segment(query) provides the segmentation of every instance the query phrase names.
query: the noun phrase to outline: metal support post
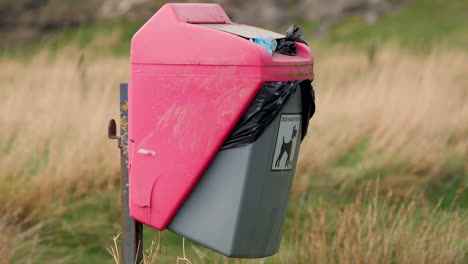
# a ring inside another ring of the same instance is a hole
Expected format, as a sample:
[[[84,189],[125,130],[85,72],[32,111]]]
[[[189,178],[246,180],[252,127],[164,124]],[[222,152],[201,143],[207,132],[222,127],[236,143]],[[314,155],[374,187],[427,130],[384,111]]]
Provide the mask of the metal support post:
[[[120,84],[120,137],[117,136],[116,131],[116,123],[114,119],[110,120],[108,128],[108,137],[112,139],[118,139],[118,145],[120,149],[121,157],[121,178],[120,182],[121,206],[121,236],[122,240],[121,247],[121,260],[122,264],[139,264],[143,263],[143,228],[141,223],[133,219],[129,215],[129,196],[128,159],[128,84]]]

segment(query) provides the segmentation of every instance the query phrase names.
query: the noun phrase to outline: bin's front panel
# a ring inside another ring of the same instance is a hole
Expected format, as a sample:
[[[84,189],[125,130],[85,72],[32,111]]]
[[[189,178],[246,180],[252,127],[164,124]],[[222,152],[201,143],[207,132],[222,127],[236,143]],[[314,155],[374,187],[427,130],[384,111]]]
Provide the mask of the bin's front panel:
[[[133,65],[129,102],[130,158],[130,213],[132,217],[157,229],[164,229],[207,167],[257,92],[260,86],[260,78],[247,78],[241,76],[244,68],[207,66],[204,73],[201,66],[195,67],[180,65],[171,67],[179,67],[179,74],[169,75],[147,74],[149,72],[157,72],[158,65]]]

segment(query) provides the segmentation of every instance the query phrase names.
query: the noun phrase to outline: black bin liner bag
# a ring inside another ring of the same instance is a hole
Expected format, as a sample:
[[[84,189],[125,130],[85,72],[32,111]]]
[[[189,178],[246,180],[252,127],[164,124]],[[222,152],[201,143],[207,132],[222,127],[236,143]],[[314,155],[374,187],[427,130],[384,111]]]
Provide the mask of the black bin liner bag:
[[[306,79],[307,80],[293,81],[265,82],[256,96],[234,128],[230,135],[224,143],[221,149],[225,149],[244,146],[255,142],[262,134],[293,96],[299,88],[301,90],[302,110],[302,140],[305,136],[307,132],[309,120],[315,112],[315,93],[310,80]]]
[[[300,29],[294,23],[287,31],[286,37],[284,38],[277,39],[277,46],[275,52],[283,54],[292,56],[296,56],[297,54],[297,49],[295,41],[296,42],[300,42],[304,44],[309,45],[308,44],[305,39],[302,38],[302,34]]]

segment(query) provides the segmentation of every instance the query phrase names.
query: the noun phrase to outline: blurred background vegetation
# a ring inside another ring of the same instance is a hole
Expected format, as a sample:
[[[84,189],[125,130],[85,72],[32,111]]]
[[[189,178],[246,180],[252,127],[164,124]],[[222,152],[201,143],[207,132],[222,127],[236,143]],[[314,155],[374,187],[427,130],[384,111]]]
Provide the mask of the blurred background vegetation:
[[[468,79],[468,2],[463,0],[261,0],[257,1],[224,0],[218,1],[234,21],[284,32],[293,22],[300,26],[315,56],[317,109],[302,147],[289,207],[280,253],[270,258],[246,261],[224,258],[193,243],[186,243],[188,258],[196,263],[468,263]],[[119,233],[119,154],[115,142],[106,138],[107,121],[118,116],[118,84],[129,80],[129,48],[132,35],[166,2],[155,0],[2,0],[0,4],[0,75],[2,95],[0,99],[0,253],[0,263],[114,263],[106,248],[113,246],[112,238]],[[152,254],[159,263],[175,263],[182,252],[182,238],[164,231],[160,240],[157,232],[148,228],[144,230],[146,248],[156,238]],[[161,36],[161,41],[170,41],[170,36]]]
[[[435,45],[447,45],[463,49],[468,48],[468,37],[466,33],[468,22],[466,16],[468,2],[458,0],[336,0],[330,1],[308,0],[262,0],[253,2],[237,0],[218,1],[224,7],[232,20],[280,31],[285,31],[290,24],[295,23],[301,26],[306,36],[313,41],[321,44],[325,47],[344,44],[356,47],[364,47],[370,44],[385,44],[389,42],[409,48],[426,50]],[[99,1],[83,0],[78,2],[71,0],[4,0],[0,5],[0,47],[2,56],[29,56],[45,48],[53,52],[71,46],[75,47],[82,51],[121,56],[128,56],[131,37],[165,2],[156,0],[107,0]]]

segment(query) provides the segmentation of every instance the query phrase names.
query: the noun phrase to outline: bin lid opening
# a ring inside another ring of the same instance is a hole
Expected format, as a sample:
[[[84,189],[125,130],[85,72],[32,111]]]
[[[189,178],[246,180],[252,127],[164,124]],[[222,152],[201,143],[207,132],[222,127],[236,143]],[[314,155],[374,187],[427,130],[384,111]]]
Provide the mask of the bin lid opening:
[[[243,37],[249,39],[261,37],[271,37],[277,39],[284,38],[285,36],[281,34],[260,28],[239,24],[208,24],[196,24],[198,25],[218,30]]]

